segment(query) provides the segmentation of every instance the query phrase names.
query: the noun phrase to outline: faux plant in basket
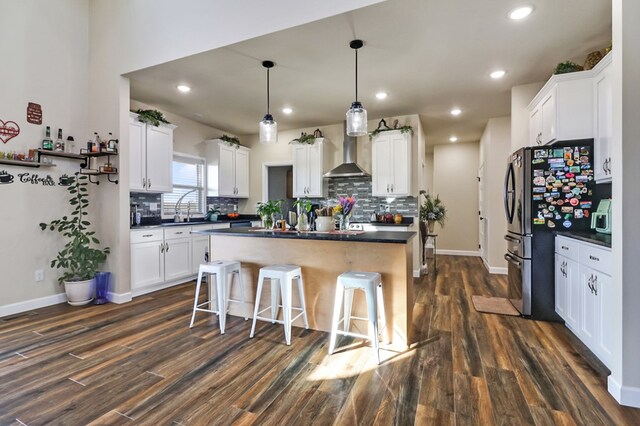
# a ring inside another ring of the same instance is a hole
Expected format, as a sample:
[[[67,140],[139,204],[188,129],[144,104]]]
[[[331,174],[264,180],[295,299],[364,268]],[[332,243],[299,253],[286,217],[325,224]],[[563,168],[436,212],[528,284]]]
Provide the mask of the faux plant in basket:
[[[435,222],[439,223],[441,227],[444,227],[446,219],[447,210],[440,200],[438,194],[434,197],[429,194],[425,191],[421,191],[425,198],[424,202],[420,206],[420,220],[427,223],[428,231],[429,233],[433,233],[435,229]]]
[[[40,227],[43,231],[48,229],[52,231],[57,231],[68,240],[63,248],[51,262],[51,266],[63,271],[58,281],[65,284],[65,290],[69,303],[73,305],[81,305],[91,303],[95,286],[95,276],[105,261],[110,251],[109,247],[99,248],[100,243],[91,229],[91,224],[87,219],[89,202],[86,176],[76,173],[73,182],[67,189],[70,196],[69,205],[73,209],[69,216],[66,215],[49,223],[40,223]]]

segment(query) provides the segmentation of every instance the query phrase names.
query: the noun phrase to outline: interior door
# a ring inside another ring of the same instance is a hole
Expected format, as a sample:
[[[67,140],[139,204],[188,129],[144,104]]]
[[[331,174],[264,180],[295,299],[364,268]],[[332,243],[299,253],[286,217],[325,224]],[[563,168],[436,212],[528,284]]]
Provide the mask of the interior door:
[[[218,188],[219,196],[235,197],[235,160],[236,148],[227,146],[224,144],[219,144],[220,153],[219,158],[219,184]]]
[[[238,149],[235,154],[235,179],[236,197],[245,198],[249,198],[249,151]]]
[[[154,192],[173,192],[172,172],[173,150],[172,130],[164,127],[147,126],[146,137],[147,137],[146,150],[147,172],[147,190]]]

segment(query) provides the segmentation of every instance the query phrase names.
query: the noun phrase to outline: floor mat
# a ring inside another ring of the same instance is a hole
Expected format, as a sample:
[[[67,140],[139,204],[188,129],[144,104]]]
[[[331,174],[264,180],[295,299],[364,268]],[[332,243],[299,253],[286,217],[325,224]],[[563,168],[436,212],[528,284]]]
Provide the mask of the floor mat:
[[[516,316],[520,316],[520,314],[513,306],[508,299],[504,298],[473,295],[472,300],[475,310],[479,312]]]

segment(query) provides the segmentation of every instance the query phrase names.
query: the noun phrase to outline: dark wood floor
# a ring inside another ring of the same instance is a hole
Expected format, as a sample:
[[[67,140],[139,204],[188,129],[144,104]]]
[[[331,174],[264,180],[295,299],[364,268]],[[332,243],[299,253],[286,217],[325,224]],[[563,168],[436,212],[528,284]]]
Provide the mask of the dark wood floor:
[[[137,298],[132,303],[81,308],[60,305],[0,320],[0,424],[61,424],[65,425],[100,424],[358,424],[412,424],[605,425],[640,424],[640,411],[621,407],[606,392],[606,371],[562,325],[476,313],[470,302],[472,294],[505,296],[505,277],[489,276],[477,258],[439,256],[439,272],[415,281],[414,325],[418,342],[404,354],[385,353],[386,363],[376,367],[370,348],[352,340],[341,340],[352,348],[327,357],[328,334],[295,328],[291,347],[285,345],[281,326],[260,323],[255,339],[248,339],[250,323],[234,317],[229,318],[226,335],[219,334],[216,320],[201,313],[194,329],[188,329],[193,287],[189,284]]]

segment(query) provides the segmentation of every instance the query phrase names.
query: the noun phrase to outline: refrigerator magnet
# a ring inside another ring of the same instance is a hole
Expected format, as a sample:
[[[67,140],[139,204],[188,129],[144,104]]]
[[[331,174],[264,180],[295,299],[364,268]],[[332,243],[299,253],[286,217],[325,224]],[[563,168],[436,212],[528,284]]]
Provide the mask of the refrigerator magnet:
[[[568,173],[566,173],[565,176],[566,178],[570,179],[575,177],[575,174],[570,172]]]
[[[555,176],[551,176],[551,175],[546,178],[546,182],[552,184],[554,183],[556,179]]]
[[[588,156],[590,152],[590,147],[581,147],[580,150],[580,155],[583,156]]]
[[[589,157],[586,155],[584,155],[580,157],[580,162],[583,164],[589,163]]]
[[[533,224],[536,225],[544,225],[545,223],[545,219],[535,218],[533,220]]]
[[[550,196],[549,196],[545,198],[545,201],[549,202],[547,203],[552,203],[554,200],[554,198]]]
[[[588,218],[590,214],[589,210],[584,210],[584,217],[587,218]]]
[[[584,217],[584,211],[581,209],[575,209],[574,212],[574,216],[576,219],[580,219]]]
[[[572,166],[574,165],[574,160],[570,159],[566,161],[566,164],[571,167]]]
[[[551,155],[555,158],[563,158],[563,156],[564,154],[562,149],[553,149],[553,155]]]
[[[572,159],[573,153],[573,149],[570,147],[564,147],[564,160],[568,160]]]
[[[545,162],[545,160],[543,159],[534,159],[533,161],[532,159],[532,164],[540,164]]]
[[[545,149],[541,150],[534,150],[534,158],[547,158],[547,150]]]
[[[534,171],[533,169],[533,174],[535,177],[540,176],[544,176],[545,171],[542,169],[535,169]]]
[[[569,228],[572,226],[572,222],[570,220],[566,220],[563,222],[563,226],[568,229]]]
[[[576,198],[571,198],[569,201],[570,204],[575,207],[575,206],[579,205],[579,200]]]
[[[592,201],[583,201],[581,202],[580,203],[580,208],[583,209],[591,209],[592,207]]]
[[[565,161],[564,163],[564,159],[560,158],[551,158],[547,160],[550,166],[551,165],[556,165],[563,166],[564,168]]]
[[[555,224],[552,220],[548,220],[547,225],[548,227],[554,229],[556,225]]]
[[[579,166],[572,166],[569,171],[572,173],[580,173],[581,169],[581,167]]]
[[[555,219],[556,220],[561,220],[562,218],[560,214],[556,214]]]
[[[543,200],[543,196],[538,194],[534,194],[536,195],[533,195],[533,201],[541,201]]]
[[[546,182],[545,178],[542,176],[538,176],[533,179],[533,184],[536,186],[545,186]]]
[[[558,206],[562,206],[564,203],[565,202],[561,199],[558,199],[556,202],[556,203]]]
[[[569,206],[564,206],[561,208],[561,212],[566,214],[567,213],[573,213],[573,207]]]
[[[556,210],[556,207],[554,205],[550,205],[548,208],[548,210],[552,212]]]
[[[582,163],[580,166],[581,169],[583,170],[587,169],[591,169],[591,164],[589,163]]]
[[[544,187],[535,187],[531,190],[535,193],[544,193],[546,192],[546,188]]]
[[[573,218],[573,213],[567,213],[569,214],[565,214],[564,217],[565,220],[569,220],[569,219]]]

